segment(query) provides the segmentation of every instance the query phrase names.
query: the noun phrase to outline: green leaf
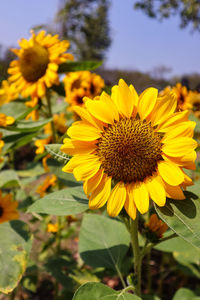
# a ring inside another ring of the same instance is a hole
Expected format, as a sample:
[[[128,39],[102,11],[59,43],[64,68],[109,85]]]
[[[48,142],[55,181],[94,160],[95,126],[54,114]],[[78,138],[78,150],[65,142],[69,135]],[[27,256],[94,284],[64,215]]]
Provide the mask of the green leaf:
[[[185,192],[186,200],[179,200],[167,199],[166,205],[163,207],[159,207],[156,205],[154,205],[157,212],[161,219],[178,235],[190,243],[200,249],[200,234],[199,236],[200,228],[200,201],[196,195],[191,192]]]
[[[69,157],[64,153],[60,151],[60,146],[61,148],[62,144],[52,144],[48,145],[45,145],[45,148],[48,153],[55,159],[61,163],[66,164],[69,159]]]
[[[88,200],[85,195],[83,191],[82,187],[72,187],[74,188],[69,188],[61,190],[60,191],[49,194],[43,198],[42,198],[37,201],[31,206],[29,207],[28,212],[33,212],[49,214],[61,216],[63,216],[80,213],[86,211],[88,208]]]
[[[192,291],[186,288],[180,288],[175,294],[172,300],[195,300],[200,299],[200,297],[197,297],[195,293]]]
[[[81,227],[79,241],[79,252],[81,256],[85,263],[93,267],[106,267],[110,269],[114,269],[115,271],[121,268],[121,264],[128,250],[130,241],[130,236],[125,226],[122,222],[106,217],[100,215],[92,214],[85,214],[83,220]]]
[[[21,132],[23,133],[28,132],[32,132],[40,130],[43,127],[53,119],[51,118],[47,119],[38,121],[31,121],[25,120],[17,121],[15,124],[15,126],[10,126],[6,127],[6,130],[13,131]]]
[[[15,101],[5,104],[0,108],[0,112],[6,114],[7,116],[11,116],[15,118],[15,120],[23,119],[24,118],[32,111],[38,107],[29,108],[25,105],[24,101],[16,100]]]
[[[35,133],[22,133],[12,134],[8,136],[2,138],[4,139],[5,144],[3,148],[3,153],[11,149],[17,149],[31,142],[34,137],[38,135],[38,132],[33,132]]]
[[[123,291],[116,291],[101,283],[89,282],[80,287],[76,292],[72,300],[121,300],[140,300],[142,299],[137,296],[133,295],[122,290]]]
[[[1,189],[2,187],[4,188],[8,188],[16,186],[20,186],[20,183],[19,178],[17,174],[14,170],[5,170],[0,172],[0,185]]]
[[[81,62],[70,62],[64,63],[59,66],[58,73],[62,73],[78,71],[84,71],[89,70],[87,71],[93,70],[101,66],[102,64],[102,62],[96,61],[83,61]]]
[[[20,221],[13,221],[9,223],[7,222],[0,224],[0,267],[1,271],[0,282],[0,291],[6,294],[10,292],[16,287],[22,276],[26,268],[28,256],[31,248],[31,240],[29,240],[28,233],[23,228],[25,224]]]

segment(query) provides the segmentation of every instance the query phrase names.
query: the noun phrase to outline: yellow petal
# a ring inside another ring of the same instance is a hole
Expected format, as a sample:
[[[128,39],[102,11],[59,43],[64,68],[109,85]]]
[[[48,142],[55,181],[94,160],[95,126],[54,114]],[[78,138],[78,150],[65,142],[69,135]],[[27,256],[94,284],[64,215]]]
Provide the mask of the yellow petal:
[[[89,180],[85,181],[83,186],[85,194],[88,195],[96,189],[100,183],[102,179],[104,173],[103,169],[99,169],[97,173],[91,178]]]
[[[98,161],[98,157],[94,155],[75,155],[75,156],[71,158],[69,162],[62,168],[62,171],[70,173],[72,173],[74,169],[75,168],[83,164],[83,165],[88,162],[94,161]]]
[[[147,212],[149,208],[149,195],[145,184],[143,183],[139,183],[141,184],[135,185],[134,184],[133,188],[132,192],[135,204],[140,213],[143,214]]]
[[[99,129],[99,127],[97,123],[96,121],[95,123],[95,120],[89,113],[85,108],[79,106],[73,105],[73,107],[72,108],[75,113],[80,116],[80,117],[83,121],[87,122],[96,127]]]
[[[88,110],[93,116],[101,121],[109,124],[113,124],[114,122],[114,115],[110,109],[109,106],[106,105],[104,101],[96,100],[89,100],[85,102],[85,105]]]
[[[169,141],[178,137],[185,137],[192,138],[194,133],[194,129],[196,125],[196,123],[191,121],[186,121],[188,122],[183,122],[172,127],[170,129],[164,136],[161,142],[163,143],[167,143]]]
[[[134,97],[132,97],[132,94],[128,86],[123,79],[120,79],[119,82],[119,99],[118,99],[121,111],[123,112],[123,115],[129,118],[131,117],[135,103],[134,102]]]
[[[95,151],[96,147],[95,142],[88,142],[78,141],[76,140],[74,141],[68,138],[66,138],[64,139],[64,143],[61,147],[60,150],[65,153],[70,155],[81,154],[88,154],[94,151]]]
[[[91,160],[93,161],[89,161],[84,164],[80,165],[75,168],[74,168],[73,172],[74,176],[75,177],[77,181],[84,181],[89,179],[95,175],[98,171],[101,165],[101,162],[97,160]]]
[[[162,97],[158,98],[154,108],[152,112],[151,119],[151,123],[154,127],[155,126],[161,123],[168,117],[173,114],[176,108],[177,104],[177,99],[172,95],[174,94],[170,93]]]
[[[166,120],[161,124],[159,124],[159,126],[156,131],[161,132],[166,132],[170,130],[171,126],[175,126],[181,123],[182,122],[188,121],[188,117],[189,113],[188,111],[182,111],[184,112],[179,112],[175,113],[171,116],[169,116],[167,120]]]
[[[169,184],[173,186],[176,186],[180,184],[184,181],[184,176],[180,168],[171,162],[169,161],[170,162],[165,161],[161,161],[158,165],[158,169],[159,173],[163,180],[167,182]]]
[[[106,104],[111,112],[112,110],[113,118],[117,121],[119,121],[119,113],[115,104],[109,95],[103,91],[101,95],[100,96],[100,100],[105,102],[105,106]]]
[[[166,201],[166,195],[165,190],[162,183],[161,183],[157,177],[154,177],[154,178],[146,183],[147,189],[150,195],[150,198],[159,206],[164,206]]]
[[[133,85],[130,85],[129,88],[131,93],[134,100],[134,106],[132,116],[135,117],[137,113],[137,109],[138,105],[139,97]]]
[[[128,185],[127,187],[126,200],[124,206],[126,211],[130,217],[134,220],[135,220],[136,216],[136,207],[134,201],[132,192],[131,187],[131,185]]]
[[[157,99],[158,91],[157,89],[153,88],[148,88],[140,95],[138,105],[138,112],[142,120],[146,119],[148,116],[152,111],[155,105]]]
[[[115,185],[114,189],[112,191],[108,200],[107,207],[107,211],[110,216],[114,217],[118,215],[123,207],[126,199],[126,189],[123,182],[119,182],[119,183]]]
[[[184,200],[185,198],[185,196],[181,188],[179,187],[181,186],[172,186],[165,182],[163,182],[167,195],[167,197],[178,200]]]
[[[110,194],[111,190],[111,177],[106,177],[108,176],[104,174],[103,178],[102,178],[101,182],[95,190],[94,190],[89,199],[89,208],[92,209],[97,209],[103,206],[106,202]]]
[[[85,123],[86,122],[79,121],[81,122],[77,122],[67,130],[67,133],[71,138],[76,139],[83,141],[93,141],[101,137],[101,135],[100,130],[99,130],[96,128]],[[79,124],[76,124],[77,123]]]
[[[183,156],[196,148],[198,144],[197,143],[194,139],[186,137],[179,137],[172,140],[168,140],[167,143],[162,146],[162,150],[166,155],[174,157],[174,156],[177,157]]]

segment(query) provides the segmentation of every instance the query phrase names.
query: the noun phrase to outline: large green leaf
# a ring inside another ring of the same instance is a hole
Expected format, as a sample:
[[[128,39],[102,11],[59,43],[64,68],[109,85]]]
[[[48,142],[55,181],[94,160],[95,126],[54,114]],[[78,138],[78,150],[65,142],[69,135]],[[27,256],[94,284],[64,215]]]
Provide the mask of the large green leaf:
[[[31,142],[34,137],[38,135],[38,132],[29,133],[23,133],[10,132],[11,134],[4,137],[3,135],[3,139],[5,143],[5,144],[3,148],[3,153],[6,153],[8,150],[13,149],[17,149]]]
[[[129,246],[130,240],[130,236],[124,224],[120,221],[99,215],[93,214],[85,214],[83,220],[81,227],[79,241],[79,251],[81,256],[85,263],[93,267],[105,267],[116,270],[120,269],[123,259],[127,252]]]
[[[15,120],[23,119],[24,118],[33,110],[37,108],[37,106],[32,108],[28,108],[25,104],[24,101],[16,100],[15,101],[5,104],[4,105],[0,107],[0,112],[6,114],[7,116],[11,116],[15,118]]]
[[[42,198],[37,201],[31,206],[29,207],[28,212],[33,212],[49,214],[55,215],[62,216],[80,213],[86,211],[88,208],[88,201],[83,191],[82,187],[72,187],[74,188],[69,188],[61,190],[60,191],[49,194],[43,198]]]
[[[20,186],[20,183],[19,178],[17,174],[14,170],[5,170],[0,172],[0,187],[9,188],[15,186]]]
[[[200,217],[200,200],[196,195],[191,192],[185,192],[186,200],[179,200],[167,199],[166,205],[163,207],[159,207],[155,204],[155,209],[162,220],[178,235],[190,243],[194,246],[200,248],[200,221],[199,223]]]
[[[84,71],[89,70],[87,71],[93,70],[101,66],[102,64],[102,62],[100,61],[84,61],[80,62],[70,62],[64,63],[59,66],[58,72],[61,73],[71,72],[78,71]]]
[[[124,290],[120,291],[116,291],[101,283],[91,282],[90,282],[81,286],[76,292],[72,300],[121,300],[142,300],[139,297],[126,292]]]
[[[49,144],[51,145],[46,145],[45,148],[48,153],[55,159],[59,162],[64,163],[62,164],[66,164],[69,159],[69,157],[64,153],[60,151],[60,146],[61,148],[62,144]]]
[[[6,294],[10,292],[16,287],[22,276],[26,268],[28,256],[31,248],[31,241],[28,236],[27,232],[23,228],[25,224],[20,221],[13,221],[9,223],[8,222],[0,224],[0,268],[1,272],[0,281],[0,291]]]
[[[200,297],[197,297],[195,293],[192,291],[186,288],[180,288],[175,294],[172,300],[199,300],[200,298]]]
[[[9,126],[5,128],[10,131],[25,132],[32,132],[37,131],[43,127],[53,119],[51,118],[47,119],[38,121],[31,121],[25,120],[17,121],[15,124],[15,126]]]

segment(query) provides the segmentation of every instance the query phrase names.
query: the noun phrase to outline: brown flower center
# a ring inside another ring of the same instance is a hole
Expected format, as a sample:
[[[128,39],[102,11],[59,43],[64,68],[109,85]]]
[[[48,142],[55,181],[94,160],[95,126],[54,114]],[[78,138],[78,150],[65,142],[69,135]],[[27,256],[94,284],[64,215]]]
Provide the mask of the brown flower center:
[[[128,119],[124,118],[117,122],[107,127],[98,142],[97,154],[102,162],[102,166],[107,174],[117,181],[123,181],[124,183],[137,182],[142,182],[146,178],[153,175],[157,168],[158,161],[162,160],[161,151],[161,134],[155,132],[149,123],[134,118]]]
[[[26,81],[31,82],[35,82],[45,74],[48,66],[49,60],[48,52],[47,49],[40,45],[36,43],[31,48],[25,49],[19,60],[20,70],[22,74]]]

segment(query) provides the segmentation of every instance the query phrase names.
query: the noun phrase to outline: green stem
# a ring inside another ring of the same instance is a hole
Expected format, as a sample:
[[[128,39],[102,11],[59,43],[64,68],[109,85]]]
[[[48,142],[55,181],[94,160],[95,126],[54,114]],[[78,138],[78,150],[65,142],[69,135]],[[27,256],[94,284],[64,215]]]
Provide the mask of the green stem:
[[[49,112],[48,114],[50,118],[53,118],[52,110],[51,105],[50,97],[48,93],[47,92],[46,96],[48,108],[48,112]],[[53,120],[51,122],[51,126],[53,139],[53,143],[57,142],[56,141],[56,133],[55,126]]]
[[[175,233],[162,239],[156,243],[151,243],[149,244],[145,247],[144,247],[143,251],[142,256],[144,256],[149,253],[149,250],[150,252],[152,248],[161,243],[168,240],[173,239],[171,238],[177,237],[177,234]]]
[[[135,220],[130,219],[130,226],[131,242],[133,250],[134,258],[134,272],[136,280],[135,292],[137,296],[141,296],[141,270],[142,260],[142,256],[140,252],[138,237],[138,218],[137,216]]]

